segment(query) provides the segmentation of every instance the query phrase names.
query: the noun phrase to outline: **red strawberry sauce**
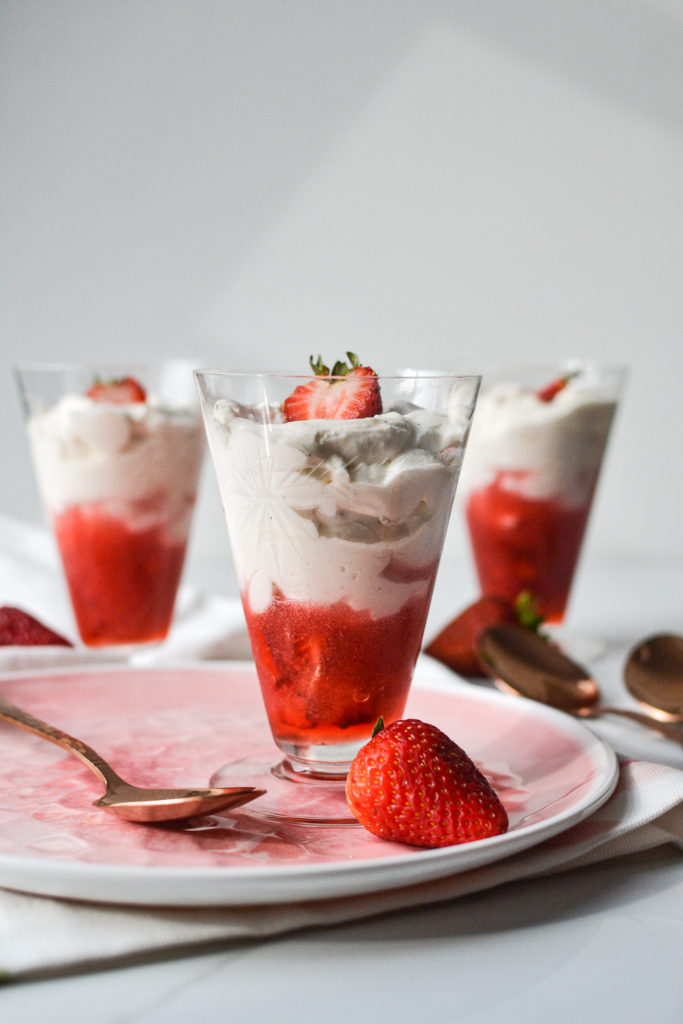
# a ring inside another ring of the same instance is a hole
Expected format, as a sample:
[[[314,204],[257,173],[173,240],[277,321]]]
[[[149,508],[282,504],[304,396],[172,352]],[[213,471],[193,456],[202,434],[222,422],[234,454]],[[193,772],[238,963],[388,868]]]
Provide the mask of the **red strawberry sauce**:
[[[79,632],[84,643],[91,646],[140,643],[162,640],[168,632],[187,544],[170,539],[163,525],[150,525],[142,529],[133,529],[125,519],[107,513],[96,504],[71,507],[54,518],[55,531]]]
[[[548,622],[557,622],[563,619],[591,505],[591,497],[581,506],[569,508],[552,499],[531,499],[504,486],[505,473],[500,473],[493,483],[470,494],[465,509],[477,573],[482,593],[496,594],[514,601],[520,591],[529,590],[537,598],[540,611]]]
[[[333,744],[367,740],[379,716],[390,722],[400,717],[403,712],[422,638],[431,592],[430,587],[409,599],[397,613],[376,619],[367,611],[356,611],[346,602],[324,605],[302,603],[279,597],[273,600],[264,612],[254,614],[245,598],[243,603],[256,665],[271,729],[276,740],[289,744]]]

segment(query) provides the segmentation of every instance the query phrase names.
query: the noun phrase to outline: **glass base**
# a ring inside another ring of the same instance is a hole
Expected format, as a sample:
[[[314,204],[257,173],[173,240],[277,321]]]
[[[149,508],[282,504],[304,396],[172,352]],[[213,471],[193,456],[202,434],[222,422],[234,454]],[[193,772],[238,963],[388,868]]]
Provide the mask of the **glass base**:
[[[297,776],[303,775],[323,779],[341,779],[345,778],[358,751],[370,738],[373,725],[367,724],[367,735],[361,739],[344,743],[337,742],[324,744],[296,743],[277,738],[277,747],[286,755],[283,763],[288,763]]]
[[[277,762],[270,762],[254,757],[226,764],[211,777],[210,784],[214,786],[249,786],[266,790],[266,794],[240,808],[240,813],[263,820],[278,821],[307,825],[358,825],[349,809],[345,795],[346,773],[335,776],[324,775],[311,771],[297,770],[287,758]]]
[[[547,634],[551,641],[556,644],[567,657],[582,665],[588,666],[606,656],[609,652],[609,646],[607,642],[599,637],[574,632],[563,624],[550,624],[541,625],[541,632]]]

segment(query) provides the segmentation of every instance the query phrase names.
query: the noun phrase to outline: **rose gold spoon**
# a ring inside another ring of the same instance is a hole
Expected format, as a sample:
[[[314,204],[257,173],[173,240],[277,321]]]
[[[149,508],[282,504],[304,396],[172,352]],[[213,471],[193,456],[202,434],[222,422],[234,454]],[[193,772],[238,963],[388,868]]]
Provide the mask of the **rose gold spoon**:
[[[683,716],[683,636],[671,634],[662,634],[652,636],[639,643],[629,652],[624,669],[625,684],[632,696],[655,717],[664,720],[681,720]]]
[[[263,795],[266,791],[252,788],[153,789],[134,786],[124,780],[88,745],[57,728],[31,715],[0,697],[0,720],[4,720],[64,748],[77,756],[105,783],[105,794],[93,805],[106,809],[126,820],[141,823],[158,823],[214,813],[229,808],[233,809]]]
[[[683,745],[683,715],[671,715],[668,721],[661,721],[643,713],[624,708],[598,705],[599,691],[596,683],[585,668],[570,659],[551,643],[531,630],[512,625],[502,624],[486,628],[478,637],[478,653],[484,669],[500,689],[537,700],[579,717],[600,717],[604,715],[619,715],[646,726]]]

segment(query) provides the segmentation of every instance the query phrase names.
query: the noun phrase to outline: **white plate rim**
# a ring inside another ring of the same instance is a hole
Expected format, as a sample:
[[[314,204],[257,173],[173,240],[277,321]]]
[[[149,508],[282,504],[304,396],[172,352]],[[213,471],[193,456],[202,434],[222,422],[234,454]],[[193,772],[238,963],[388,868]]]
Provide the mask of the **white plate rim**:
[[[26,893],[112,905],[187,907],[250,906],[358,896],[437,880],[496,862],[530,848],[569,829],[594,813],[610,798],[618,782],[619,766],[616,754],[608,744],[579,721],[545,705],[479,687],[429,668],[420,660],[413,685],[417,689],[447,693],[466,693],[469,699],[500,704],[514,700],[519,711],[520,700],[524,700],[526,715],[549,724],[582,747],[593,763],[594,775],[580,801],[545,820],[525,825],[504,834],[461,845],[436,849],[415,849],[414,856],[399,855],[353,862],[343,861],[314,864],[240,868],[232,867],[169,867],[59,861],[0,853],[0,887]],[[0,673],[0,683],[18,678],[108,672],[182,670],[203,671],[254,669],[253,662],[178,662],[155,665],[97,664],[31,669]]]

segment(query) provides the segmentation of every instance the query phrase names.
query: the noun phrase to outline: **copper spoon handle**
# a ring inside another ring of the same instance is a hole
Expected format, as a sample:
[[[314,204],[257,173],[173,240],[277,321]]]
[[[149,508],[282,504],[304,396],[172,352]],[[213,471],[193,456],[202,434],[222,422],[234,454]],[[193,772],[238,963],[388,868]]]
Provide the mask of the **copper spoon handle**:
[[[664,721],[642,713],[625,708],[607,707],[599,705],[593,709],[589,708],[575,712],[577,717],[596,718],[606,715],[617,715],[634,721],[662,734],[662,735],[683,745],[683,725],[672,721]]]
[[[9,721],[23,729],[51,742],[78,756],[107,786],[126,783],[101,757],[97,752],[85,743],[60,729],[41,720],[0,697],[0,720]]]

